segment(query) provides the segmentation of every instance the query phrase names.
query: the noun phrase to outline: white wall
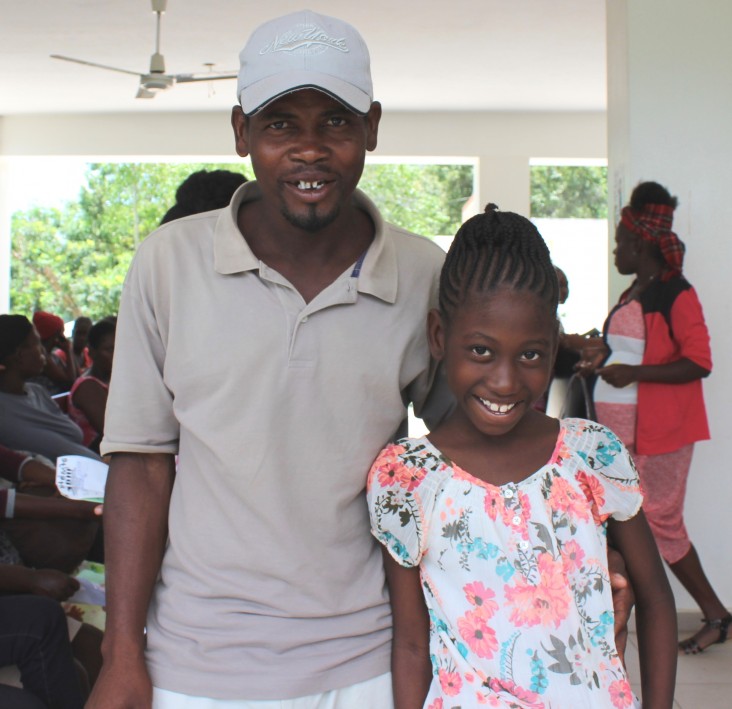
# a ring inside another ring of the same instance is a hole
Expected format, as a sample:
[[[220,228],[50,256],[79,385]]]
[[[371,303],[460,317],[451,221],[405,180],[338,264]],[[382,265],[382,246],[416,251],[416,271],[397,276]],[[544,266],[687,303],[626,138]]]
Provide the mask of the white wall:
[[[732,476],[726,463],[727,416],[732,395],[732,334],[728,318],[732,248],[728,234],[732,228],[732,131],[730,127],[732,116],[732,44],[729,40],[729,29],[732,25],[732,3],[715,0],[643,0],[614,0],[608,3],[608,106],[610,185],[615,190],[610,202],[614,209],[626,201],[633,186],[642,180],[658,180],[680,199],[673,227],[688,247],[683,271],[699,293],[711,335],[715,368],[704,387],[713,440],[696,445],[687,498],[687,527],[713,585],[727,605],[732,606],[732,568],[725,542],[732,531],[728,506],[732,498]],[[680,608],[694,608],[692,599],[675,583],[676,600]],[[613,271],[610,289],[613,303],[625,284]]]

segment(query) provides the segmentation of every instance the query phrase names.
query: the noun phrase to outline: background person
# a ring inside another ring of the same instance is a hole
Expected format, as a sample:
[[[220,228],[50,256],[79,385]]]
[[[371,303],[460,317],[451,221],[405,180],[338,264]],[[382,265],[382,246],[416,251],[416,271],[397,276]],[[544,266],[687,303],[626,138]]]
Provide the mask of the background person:
[[[615,265],[620,274],[636,276],[632,284],[622,295],[604,323],[605,349],[584,360],[584,369],[599,375],[593,392],[598,420],[614,429],[633,455],[645,494],[645,512],[662,556],[678,579],[702,609],[705,625],[692,637],[680,643],[680,649],[694,655],[716,642],[725,642],[732,618],[711,586],[688,535],[682,514],[694,442],[710,438],[701,382],[711,372],[712,364],[709,337],[697,293],[682,274],[684,246],[672,229],[673,215],[678,200],[656,182],[643,182],[634,189],[616,231]],[[598,367],[598,359],[604,355],[604,366]]]
[[[45,361],[42,371],[34,377],[34,383],[43,385],[51,395],[68,392],[79,373],[76,357],[72,356],[72,344],[64,335],[65,324],[59,316],[43,311],[36,311],[33,315],[33,323],[40,338],[45,352]],[[63,357],[59,355],[58,351],[63,352]]]
[[[5,709],[82,709],[85,696],[80,685],[69,640],[66,619],[60,605],[52,599],[26,595],[18,596],[0,596],[0,667],[13,664],[19,667],[23,689],[0,684],[0,705]]]
[[[87,370],[91,365],[91,361],[89,358],[87,346],[88,333],[93,323],[90,317],[84,316],[80,316],[75,319],[71,337],[71,346],[77,365],[77,371],[80,375]],[[65,364],[66,359],[66,352],[58,348],[55,352]]]
[[[241,173],[225,170],[200,170],[189,175],[178,187],[176,193],[176,202],[166,213],[161,221],[161,225],[180,218],[217,209],[223,208],[228,205],[235,190],[247,181],[246,177]]]
[[[97,452],[104,428],[105,413],[115,345],[116,319],[108,318],[101,320],[90,329],[88,336],[88,350],[91,366],[75,382],[70,390],[68,406],[68,414],[82,431],[84,444]]]
[[[30,380],[42,371],[47,356],[34,325],[23,315],[0,315],[0,429],[0,444],[16,450],[24,450],[43,455],[54,462],[60,455],[79,455],[99,459],[98,455],[83,445],[83,434],[77,425],[60,410],[44,387]]]

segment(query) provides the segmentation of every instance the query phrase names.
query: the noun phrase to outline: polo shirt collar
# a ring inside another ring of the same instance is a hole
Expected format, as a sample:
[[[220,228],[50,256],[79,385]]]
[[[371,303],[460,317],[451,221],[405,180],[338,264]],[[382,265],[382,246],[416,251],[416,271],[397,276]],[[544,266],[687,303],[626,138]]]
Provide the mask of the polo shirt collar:
[[[367,252],[357,280],[357,288],[359,292],[369,294],[392,304],[396,301],[398,274],[396,252],[391,231],[394,227],[385,223],[376,206],[362,191],[356,190],[354,197],[356,204],[368,214],[375,226],[374,239]],[[256,181],[250,181],[241,186],[234,194],[230,204],[220,211],[215,227],[214,238],[214,267],[216,272],[225,275],[260,269],[260,261],[254,254],[238,228],[237,217],[241,204],[258,198],[260,194]]]
[[[254,255],[239,229],[237,220],[239,208],[244,202],[251,201],[258,198],[260,193],[256,182],[247,182],[236,190],[228,206],[220,210],[215,226],[214,237],[214,268],[217,273],[227,275],[253,270],[258,270],[260,265],[259,259]]]

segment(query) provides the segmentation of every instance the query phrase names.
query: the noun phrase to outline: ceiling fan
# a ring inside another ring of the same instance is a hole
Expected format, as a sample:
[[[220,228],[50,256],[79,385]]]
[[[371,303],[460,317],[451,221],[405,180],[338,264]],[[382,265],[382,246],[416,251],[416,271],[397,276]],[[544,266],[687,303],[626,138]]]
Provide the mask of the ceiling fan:
[[[151,55],[149,73],[141,73],[88,61],[55,54],[51,55],[52,58],[89,66],[132,75],[139,77],[139,87],[136,98],[154,98],[157,92],[172,88],[175,84],[219,80],[236,78],[238,74],[231,72],[220,73],[211,71],[213,64],[206,64],[209,68],[209,72],[181,74],[165,74],[165,58],[160,52],[161,18],[166,9],[167,0],[151,0],[152,10],[156,15],[156,31],[155,52]]]

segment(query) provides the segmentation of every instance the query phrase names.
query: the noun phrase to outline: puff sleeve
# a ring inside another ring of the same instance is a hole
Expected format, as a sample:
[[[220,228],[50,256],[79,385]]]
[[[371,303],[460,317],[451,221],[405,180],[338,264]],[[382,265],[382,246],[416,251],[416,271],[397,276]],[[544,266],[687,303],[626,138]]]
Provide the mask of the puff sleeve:
[[[580,458],[576,474],[576,478],[593,507],[593,513],[602,522],[611,517],[619,521],[625,521],[635,516],[640,509],[643,499],[638,476],[634,463],[626,447],[611,430],[601,425],[590,421],[576,420],[572,424],[573,435],[577,437],[577,454]]]
[[[421,465],[420,448],[414,449],[406,441],[387,446],[380,454],[370,470],[367,483],[367,497],[372,533],[380,543],[384,545],[396,562],[405,567],[414,567],[419,565],[424,550],[425,538],[425,503],[429,502],[424,498],[422,486],[428,471]]]

